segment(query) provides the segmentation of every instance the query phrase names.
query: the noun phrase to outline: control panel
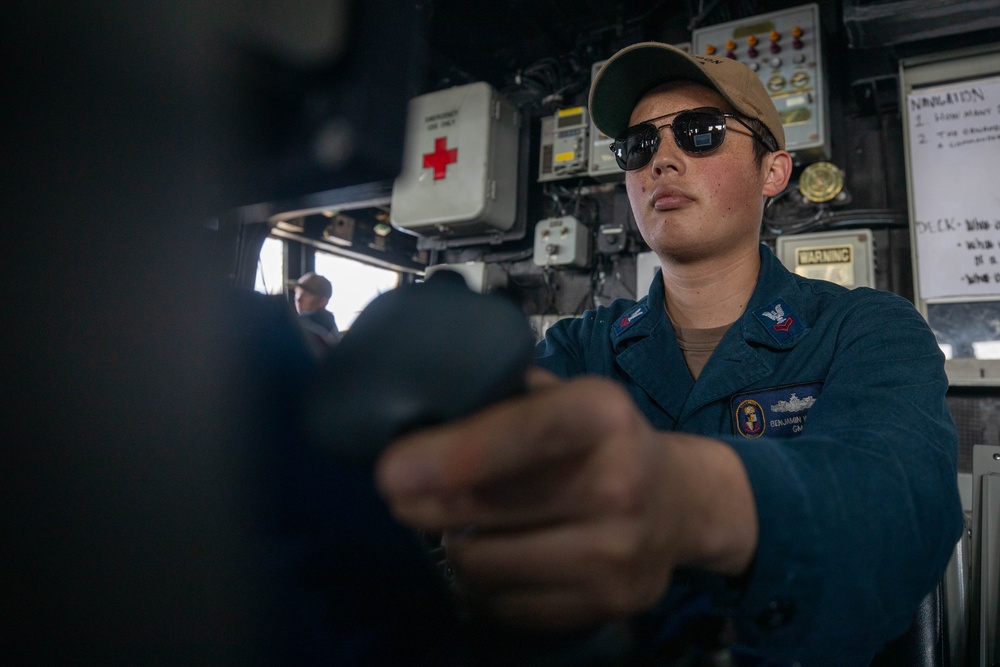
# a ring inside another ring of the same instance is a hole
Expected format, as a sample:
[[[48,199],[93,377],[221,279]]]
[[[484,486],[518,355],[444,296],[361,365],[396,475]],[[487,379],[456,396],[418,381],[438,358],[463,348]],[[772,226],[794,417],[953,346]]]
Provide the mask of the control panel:
[[[800,164],[829,157],[828,107],[819,21],[819,9],[817,3],[797,7],[697,29],[692,34],[693,53],[699,55],[725,56],[743,62],[758,74],[775,104],[785,129],[787,149]]]
[[[578,106],[559,110],[556,114],[542,118],[541,129],[541,140],[538,181],[542,182],[586,174],[588,166],[588,113],[585,107]]]
[[[590,156],[589,160],[588,175],[600,181],[619,181],[624,180],[624,173],[617,164],[613,154],[609,148],[613,138],[604,134],[591,120],[589,127],[590,131],[589,138]],[[591,71],[591,85],[598,72],[607,60],[603,60],[593,64]]]

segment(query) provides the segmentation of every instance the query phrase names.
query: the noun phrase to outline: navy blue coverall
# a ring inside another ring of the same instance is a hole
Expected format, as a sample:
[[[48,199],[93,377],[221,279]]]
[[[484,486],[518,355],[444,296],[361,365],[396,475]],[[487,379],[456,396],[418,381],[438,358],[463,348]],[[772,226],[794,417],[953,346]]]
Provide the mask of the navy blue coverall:
[[[945,400],[947,385],[942,354],[931,331],[913,305],[895,294],[864,288],[852,289],[791,274],[763,244],[759,280],[743,316],[728,330],[697,380],[693,381],[665,311],[662,278],[658,271],[647,296],[637,302],[624,299],[552,325],[537,349],[537,364],[565,378],[591,373],[620,381],[655,429],[708,435],[730,444],[744,463],[754,494],[760,525],[756,558],[748,574],[737,582],[696,572],[679,572],[658,611],[668,618],[696,598],[710,598],[710,605],[733,618],[741,644],[772,658],[800,661],[804,665],[868,665],[873,654],[908,627],[918,602],[939,581],[962,530],[963,520],[956,480],[957,434]]]

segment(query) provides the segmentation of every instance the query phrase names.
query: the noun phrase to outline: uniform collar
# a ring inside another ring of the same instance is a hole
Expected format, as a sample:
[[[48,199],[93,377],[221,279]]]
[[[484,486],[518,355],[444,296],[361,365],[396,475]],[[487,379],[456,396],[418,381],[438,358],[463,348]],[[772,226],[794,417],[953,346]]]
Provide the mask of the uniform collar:
[[[625,310],[618,320],[612,324],[611,332],[612,344],[617,352],[627,346],[628,341],[649,336],[656,330],[661,320],[665,319],[664,300],[665,296],[661,269],[657,269],[646,296],[636,302],[634,306]]]
[[[616,364],[634,382],[676,423],[682,413],[685,401],[691,390],[693,381],[682,353],[678,347],[673,329],[664,309],[664,292],[661,271],[657,270],[646,297],[622,311],[617,320],[612,323],[610,337]],[[668,424],[663,422],[660,427],[666,428]]]
[[[760,244],[761,267],[757,283],[747,309],[735,325],[741,327],[741,336],[747,343],[755,343],[777,349],[787,349],[795,346],[811,329],[814,319],[813,306],[801,298],[795,276],[786,269],[766,245]],[[672,329],[665,315],[662,270],[657,269],[646,296],[624,312],[612,326],[612,343],[616,351],[621,351],[631,340],[650,336],[665,319],[665,324]]]
[[[773,363],[758,349],[763,346],[778,349],[789,349],[809,332],[815,308],[799,297],[799,288],[795,276],[786,270],[766,246],[761,245],[761,272],[747,310],[726,335],[702,372],[703,382],[693,383],[687,365],[677,344],[673,327],[665,312],[662,272],[657,270],[646,297],[620,312],[612,324],[610,338],[617,364],[637,384],[678,424],[703,406],[739,390],[769,376],[773,371]],[[766,309],[774,318],[763,314]]]
[[[747,308],[739,322],[743,339],[749,343],[756,343],[776,349],[788,349],[793,347],[811,330],[814,320],[814,306],[801,298],[795,276],[785,268],[768,247],[761,243],[760,248],[761,267],[758,281]]]

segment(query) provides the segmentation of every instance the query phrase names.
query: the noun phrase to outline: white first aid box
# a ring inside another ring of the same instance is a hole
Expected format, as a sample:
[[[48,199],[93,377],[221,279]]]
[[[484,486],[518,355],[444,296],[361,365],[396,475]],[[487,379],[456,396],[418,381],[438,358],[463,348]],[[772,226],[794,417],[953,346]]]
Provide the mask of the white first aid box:
[[[511,229],[516,217],[519,117],[517,110],[486,82],[478,82],[423,95],[412,99],[409,104],[402,172],[393,185],[391,200],[391,223],[397,227],[428,236],[466,235]]]

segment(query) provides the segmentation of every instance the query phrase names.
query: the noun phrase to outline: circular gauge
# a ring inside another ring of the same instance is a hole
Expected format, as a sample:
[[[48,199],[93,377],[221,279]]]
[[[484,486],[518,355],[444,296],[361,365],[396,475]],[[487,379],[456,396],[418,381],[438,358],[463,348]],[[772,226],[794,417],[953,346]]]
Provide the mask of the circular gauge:
[[[806,167],[800,175],[799,190],[806,199],[815,203],[820,203],[830,201],[842,191],[844,186],[842,172],[831,162],[817,162]]]

